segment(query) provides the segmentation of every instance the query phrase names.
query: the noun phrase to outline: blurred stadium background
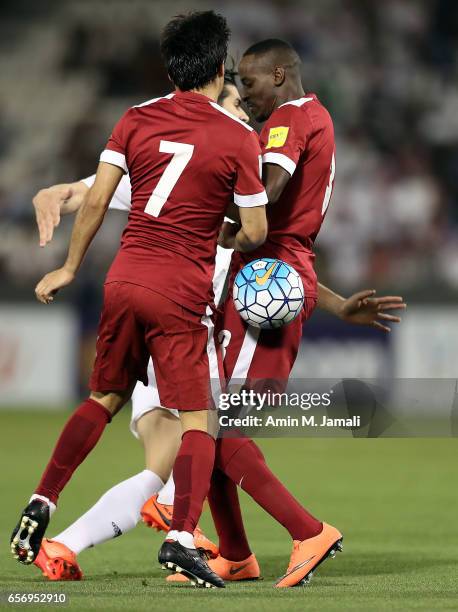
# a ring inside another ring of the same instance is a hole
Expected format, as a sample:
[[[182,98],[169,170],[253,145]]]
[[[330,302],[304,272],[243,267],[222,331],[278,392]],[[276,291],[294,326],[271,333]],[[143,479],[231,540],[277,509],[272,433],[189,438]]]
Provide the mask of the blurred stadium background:
[[[387,338],[376,331],[350,327],[316,313],[306,331],[295,374],[303,376],[408,377],[456,377],[456,347],[458,343],[458,63],[458,3],[453,0],[391,0],[368,2],[363,0],[194,2],[137,0],[50,1],[1,0],[0,23],[0,406],[61,406],[83,393],[92,361],[104,274],[116,249],[126,216],[111,211],[87,258],[79,280],[49,309],[35,303],[33,289],[40,276],[64,261],[72,219],[63,220],[50,247],[39,250],[31,200],[37,190],[57,182],[70,182],[91,174],[113,125],[127,107],[171,90],[160,59],[158,41],[161,28],[172,15],[191,9],[217,9],[227,17],[233,32],[231,54],[236,61],[248,45],[266,37],[283,37],[292,43],[302,56],[304,88],[317,93],[334,117],[337,139],[337,175],[332,203],[317,243],[319,279],[345,294],[366,287],[405,296],[410,306],[400,329]]]

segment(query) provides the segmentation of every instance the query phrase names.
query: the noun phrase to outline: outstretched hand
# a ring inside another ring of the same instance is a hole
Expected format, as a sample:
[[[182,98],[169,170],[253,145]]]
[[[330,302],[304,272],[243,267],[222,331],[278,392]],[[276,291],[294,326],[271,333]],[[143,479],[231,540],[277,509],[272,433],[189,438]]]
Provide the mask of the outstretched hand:
[[[404,302],[401,296],[391,296],[375,297],[375,290],[363,290],[347,298],[341,305],[339,315],[341,319],[354,324],[371,326],[386,332],[390,332],[391,328],[387,323],[400,323],[401,317],[389,313],[386,311],[403,310],[408,306]]]
[[[62,204],[71,196],[71,190],[67,187],[54,186],[50,188],[40,190],[33,198],[33,205],[35,210],[36,220],[39,232],[39,241],[40,247],[44,247],[47,243],[51,242],[55,228],[59,225],[60,221]]]
[[[36,287],[35,292],[38,301],[47,304],[53,301],[54,297],[58,290],[70,284],[74,279],[74,274],[63,267],[62,267],[45,275]]]

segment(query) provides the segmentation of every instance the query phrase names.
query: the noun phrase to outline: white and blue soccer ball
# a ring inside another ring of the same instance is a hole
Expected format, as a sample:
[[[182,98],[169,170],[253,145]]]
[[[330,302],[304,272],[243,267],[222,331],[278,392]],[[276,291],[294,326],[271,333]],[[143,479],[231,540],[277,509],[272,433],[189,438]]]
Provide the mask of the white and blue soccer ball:
[[[281,327],[291,322],[297,317],[304,305],[304,292],[301,277],[292,266],[278,259],[263,258],[252,261],[239,271],[235,278],[233,288],[233,298],[236,309],[240,315],[249,325],[266,329],[273,329]]]

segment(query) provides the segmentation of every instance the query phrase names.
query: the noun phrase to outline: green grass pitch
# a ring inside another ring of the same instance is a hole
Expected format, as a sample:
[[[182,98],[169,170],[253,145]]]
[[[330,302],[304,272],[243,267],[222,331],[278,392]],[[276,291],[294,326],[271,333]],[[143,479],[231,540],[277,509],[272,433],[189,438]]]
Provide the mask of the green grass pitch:
[[[70,602],[64,608],[72,610],[172,610],[195,611],[218,606],[218,611],[251,610],[369,611],[458,610],[457,441],[453,439],[313,439],[263,440],[261,445],[271,466],[294,493],[314,514],[337,526],[344,533],[344,552],[321,566],[308,587],[276,591],[272,586],[275,578],[282,574],[289,558],[290,542],[288,534],[242,493],[242,500],[248,535],[261,566],[264,581],[255,583],[229,583],[225,590],[198,590],[188,586],[168,586],[155,558],[162,536],[141,525],[127,535],[80,554],[80,562],[86,577],[81,583],[45,583],[36,568],[21,566],[9,554],[9,535],[31,493],[66,417],[66,413],[0,412],[1,441],[1,513],[0,588],[2,610],[20,607],[5,603],[5,594],[13,592],[65,592]],[[74,477],[63,494],[47,534],[52,536],[79,516],[110,486],[142,469],[143,460],[141,447],[128,432],[128,407],[108,428],[101,442]],[[208,510],[200,521],[210,537],[215,537]],[[21,609],[39,609],[45,607],[25,605]]]

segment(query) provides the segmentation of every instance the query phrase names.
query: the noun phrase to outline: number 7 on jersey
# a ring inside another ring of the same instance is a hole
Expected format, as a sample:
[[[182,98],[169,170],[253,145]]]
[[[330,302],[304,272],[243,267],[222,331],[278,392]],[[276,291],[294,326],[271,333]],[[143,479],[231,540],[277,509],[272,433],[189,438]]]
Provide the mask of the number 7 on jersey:
[[[159,152],[173,154],[173,156],[162,175],[150,197],[144,210],[144,212],[154,217],[158,217],[170,194],[193,155],[194,145],[193,145],[162,140],[160,141]]]

